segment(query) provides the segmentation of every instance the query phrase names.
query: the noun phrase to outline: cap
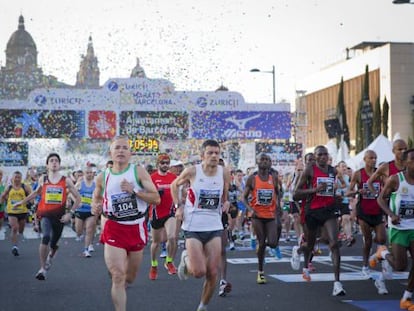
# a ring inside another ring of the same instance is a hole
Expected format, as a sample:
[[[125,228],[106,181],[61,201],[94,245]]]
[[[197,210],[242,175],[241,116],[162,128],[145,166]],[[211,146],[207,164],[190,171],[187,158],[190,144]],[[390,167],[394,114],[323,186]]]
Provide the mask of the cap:
[[[179,166],[184,165],[182,161],[176,160],[172,160],[170,164],[170,166]]]

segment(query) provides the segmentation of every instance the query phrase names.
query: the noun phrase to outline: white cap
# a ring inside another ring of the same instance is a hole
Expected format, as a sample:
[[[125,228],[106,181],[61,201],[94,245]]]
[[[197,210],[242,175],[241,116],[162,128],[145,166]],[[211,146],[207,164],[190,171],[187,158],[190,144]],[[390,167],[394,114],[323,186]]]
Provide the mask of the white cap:
[[[171,168],[173,166],[177,166],[184,165],[183,162],[182,162],[178,160],[171,160],[170,164]]]

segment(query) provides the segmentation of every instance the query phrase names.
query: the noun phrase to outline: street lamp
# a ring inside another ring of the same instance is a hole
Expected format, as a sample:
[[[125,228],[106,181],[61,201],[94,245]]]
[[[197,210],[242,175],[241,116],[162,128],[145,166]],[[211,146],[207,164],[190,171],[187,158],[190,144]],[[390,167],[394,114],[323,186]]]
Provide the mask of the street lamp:
[[[414,2],[413,2],[410,0],[393,0],[393,4],[414,4]]]
[[[250,72],[254,72],[267,73],[271,73],[273,77],[273,101],[274,105],[276,103],[275,94],[276,85],[275,84],[275,67],[273,64],[271,71],[263,71],[259,69],[255,68],[250,70]]]
[[[363,100],[363,103],[361,111],[361,120],[364,125],[364,137],[365,135],[364,147],[366,147],[369,145],[372,134],[373,111],[369,98],[365,97]]]

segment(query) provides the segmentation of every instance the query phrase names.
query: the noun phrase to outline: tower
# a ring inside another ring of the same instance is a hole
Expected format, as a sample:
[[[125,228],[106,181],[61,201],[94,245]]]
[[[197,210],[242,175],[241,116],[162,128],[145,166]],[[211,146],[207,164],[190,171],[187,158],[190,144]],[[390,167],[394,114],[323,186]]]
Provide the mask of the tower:
[[[81,59],[80,68],[77,74],[76,87],[81,88],[99,88],[99,82],[100,74],[97,57],[95,55],[91,36],[89,36],[87,51],[86,55],[81,55],[82,61]]]

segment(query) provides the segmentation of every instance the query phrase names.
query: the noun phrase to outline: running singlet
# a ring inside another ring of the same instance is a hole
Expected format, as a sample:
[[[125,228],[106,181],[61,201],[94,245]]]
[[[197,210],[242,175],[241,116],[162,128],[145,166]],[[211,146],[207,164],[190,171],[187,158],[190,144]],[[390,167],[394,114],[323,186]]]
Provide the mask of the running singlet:
[[[223,194],[224,183],[223,166],[217,166],[217,172],[215,176],[206,176],[202,169],[202,164],[195,165],[196,173],[193,183],[187,192],[186,201],[184,207],[184,214],[182,228],[183,230],[195,232],[201,232],[223,230],[223,227],[221,219],[222,209],[221,199]]]
[[[66,202],[67,196],[66,183],[66,179],[63,175],[61,178],[56,184],[50,182],[46,175],[44,181],[42,188],[41,199],[38,206],[37,215],[45,217],[60,217],[64,215],[65,211]]]
[[[273,178],[269,173],[268,179],[265,181],[261,180],[257,174],[254,181],[255,183],[252,193],[251,205],[255,212],[256,218],[275,219],[276,202],[276,198],[275,189]]]
[[[358,189],[363,189],[363,192],[360,198],[360,202],[361,212],[366,215],[378,215],[382,213],[381,209],[377,202],[376,194],[380,192],[380,181],[377,180],[373,182],[373,186],[376,192],[376,193],[370,193],[367,183],[370,177],[366,172],[365,168],[360,169],[360,170],[361,177],[361,181],[358,185]]]
[[[144,222],[144,218],[147,207],[147,203],[139,199],[133,194],[121,190],[121,183],[124,179],[133,184],[134,189],[144,190],[139,182],[135,167],[134,165],[129,164],[127,168],[122,172],[114,174],[110,168],[106,169],[103,176],[103,215],[112,220],[125,224],[140,224]]]
[[[0,197],[5,190],[5,185],[1,183],[0,184]],[[0,213],[4,212],[4,209],[5,203],[0,203]],[[1,216],[0,214],[0,218],[1,220]]]
[[[174,209],[173,199],[171,195],[171,184],[177,177],[175,174],[168,172],[164,175],[160,175],[158,171],[150,175],[153,182],[160,194],[161,200],[160,204],[152,207],[152,213],[155,217],[153,218],[159,219],[167,217],[171,215]]]
[[[327,185],[326,189],[319,192],[314,195],[310,203],[310,209],[313,210],[322,208],[334,205],[335,201],[334,196],[334,188],[335,176],[333,171],[329,165],[328,170],[328,174],[321,171],[317,166],[318,165],[313,165],[313,175],[312,184],[311,188],[315,188],[321,183],[326,183]]]
[[[401,171],[405,170],[403,169],[404,170],[400,170],[396,167],[395,163],[395,160],[391,160],[393,161],[388,162],[389,166],[389,176],[395,175]]]
[[[79,191],[81,198],[81,204],[79,208],[76,210],[79,212],[91,212],[91,207],[93,192],[96,186],[95,182],[92,182],[91,186],[88,187],[84,181],[82,181],[81,184]]]
[[[7,213],[12,214],[17,214],[28,213],[28,210],[26,204],[23,204],[19,206],[15,207],[12,206],[17,202],[21,201],[26,198],[26,193],[23,187],[23,186],[18,189],[16,189],[11,186],[10,185],[9,195],[8,193],[7,209]]]
[[[414,230],[414,185],[409,184],[406,180],[403,172],[399,172],[398,175],[399,182],[399,186],[397,190],[391,194],[390,201],[390,208],[392,212],[396,215],[400,216],[400,223],[397,225],[392,224],[391,217],[388,217],[388,227],[400,230]]]

